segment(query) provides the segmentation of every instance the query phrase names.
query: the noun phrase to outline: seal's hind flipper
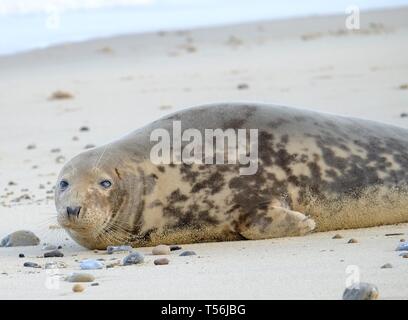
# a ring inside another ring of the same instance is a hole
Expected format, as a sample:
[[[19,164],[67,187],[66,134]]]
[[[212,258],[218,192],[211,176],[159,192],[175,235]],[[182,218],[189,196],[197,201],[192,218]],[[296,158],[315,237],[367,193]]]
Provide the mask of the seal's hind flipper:
[[[250,240],[292,236],[299,236],[307,234],[313,231],[315,227],[315,223],[313,219],[309,218],[305,214],[285,208],[276,206],[271,206],[265,214],[259,214],[248,227],[240,231],[241,235]]]

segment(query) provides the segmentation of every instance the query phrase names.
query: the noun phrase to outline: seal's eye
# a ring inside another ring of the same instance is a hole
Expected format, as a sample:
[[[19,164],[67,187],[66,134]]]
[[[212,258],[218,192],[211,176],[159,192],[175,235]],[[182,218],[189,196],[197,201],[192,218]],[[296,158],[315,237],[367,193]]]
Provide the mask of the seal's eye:
[[[104,181],[100,182],[100,184],[103,188],[107,189],[111,187],[112,183],[108,180],[102,180]]]
[[[65,180],[61,180],[59,184],[61,190],[65,190],[69,185],[69,183]]]

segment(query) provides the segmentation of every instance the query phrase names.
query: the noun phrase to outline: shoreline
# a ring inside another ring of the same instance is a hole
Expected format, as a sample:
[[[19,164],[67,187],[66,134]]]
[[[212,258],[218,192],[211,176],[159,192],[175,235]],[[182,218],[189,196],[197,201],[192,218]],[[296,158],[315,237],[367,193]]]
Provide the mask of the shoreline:
[[[146,36],[153,35],[159,33],[205,32],[217,29],[224,29],[245,28],[246,26],[268,24],[289,23],[323,19],[324,20],[332,18],[335,19],[341,19],[344,21],[347,16],[345,13],[341,14],[338,12],[331,12],[333,13],[321,14],[316,14],[293,16],[287,16],[268,19],[250,20],[243,22],[196,26],[180,28],[176,27],[167,29],[161,29],[145,31],[133,31],[103,36],[99,36],[75,40],[56,43],[30,49],[3,54],[0,54],[0,59],[5,58],[10,58],[17,56],[39,52],[51,49],[63,48],[67,46],[83,45],[83,44],[99,42],[109,42],[115,39]],[[360,14],[381,14],[381,15],[389,13],[394,14],[401,10],[406,10],[408,5],[397,5],[395,6],[391,6],[362,10]],[[364,26],[364,21],[362,23]]]

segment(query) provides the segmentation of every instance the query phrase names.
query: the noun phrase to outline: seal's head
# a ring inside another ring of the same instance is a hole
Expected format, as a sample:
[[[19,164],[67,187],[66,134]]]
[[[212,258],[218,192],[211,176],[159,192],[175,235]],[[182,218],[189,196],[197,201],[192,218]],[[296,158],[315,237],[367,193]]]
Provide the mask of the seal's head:
[[[105,249],[109,245],[128,242],[130,234],[135,233],[135,227],[140,221],[141,217],[136,215],[133,208],[138,208],[142,202],[143,190],[143,180],[134,168],[130,168],[126,159],[116,152],[102,147],[86,151],[73,158],[63,167],[57,182],[55,194],[55,201],[58,214],[58,222],[65,229],[75,241],[88,248]],[[133,216],[129,216],[129,212],[133,212]]]

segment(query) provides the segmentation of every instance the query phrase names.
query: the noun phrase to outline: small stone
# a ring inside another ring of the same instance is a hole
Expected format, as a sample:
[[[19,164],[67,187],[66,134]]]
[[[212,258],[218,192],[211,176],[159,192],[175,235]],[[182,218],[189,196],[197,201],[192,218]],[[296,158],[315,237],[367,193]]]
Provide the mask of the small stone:
[[[8,184],[10,186],[14,186],[18,184],[13,181],[9,181]]]
[[[60,155],[61,156],[56,157],[55,162],[58,163],[63,163],[67,160],[66,159],[64,156]]]
[[[389,268],[393,268],[393,266],[389,263],[387,263],[382,266],[380,267],[383,269]]]
[[[378,288],[374,285],[367,283],[357,283],[345,289],[344,293],[343,294],[343,300],[374,300],[378,299],[379,295],[379,293]]]
[[[197,254],[193,251],[185,251],[178,256],[192,256]]]
[[[81,126],[83,127],[80,127],[79,131],[84,132],[91,130],[88,128],[90,127],[85,126]]]
[[[52,153],[57,153],[61,152],[61,149],[59,148],[54,148],[49,151]]]
[[[343,237],[339,234],[337,234],[333,236],[332,239],[342,239]]]
[[[95,278],[93,275],[86,273],[74,273],[72,274],[66,278],[66,281],[71,282],[92,282],[96,279]]]
[[[401,118],[405,118],[408,117],[408,113],[401,113],[400,116]]]
[[[124,258],[122,264],[125,266],[129,265],[142,263],[144,260],[144,255],[138,252],[133,252]]]
[[[26,256],[22,253],[20,253],[19,256],[19,258],[24,258]]]
[[[99,286],[99,283],[95,282],[96,283],[92,283],[91,286]]]
[[[119,246],[108,246],[106,250],[107,252],[107,254],[111,254],[121,252],[132,252],[133,248],[131,246],[127,245],[121,245]]]
[[[249,89],[249,85],[245,83],[240,83],[242,84],[238,84],[237,87],[238,90],[244,90]]]
[[[27,149],[28,150],[32,150],[36,148],[36,145],[35,144],[31,144],[26,147]]]
[[[22,265],[25,267],[37,268],[41,268],[42,267],[38,264],[33,262],[26,262]]]
[[[170,247],[166,245],[158,245],[152,249],[152,254],[155,255],[165,255],[170,254]]]
[[[47,251],[56,250],[57,248],[57,246],[50,244],[44,244],[42,248],[43,251]]]
[[[161,258],[154,260],[154,264],[157,265],[165,265],[169,264],[169,259],[165,258]]]
[[[408,90],[408,83],[403,83],[405,84],[401,84],[399,87],[400,90]]]
[[[89,149],[97,147],[93,144],[88,144],[86,145],[85,145],[84,149]]]
[[[358,243],[358,240],[357,240],[353,238],[351,238],[347,243],[351,244],[354,243]]]
[[[50,95],[49,100],[61,100],[72,99],[73,97],[73,95],[66,91],[58,90],[54,92],[53,92],[51,96]]]
[[[396,249],[396,251],[408,251],[408,241],[404,242],[401,242]]]
[[[403,242],[407,241],[403,238],[399,240],[401,241],[399,242]]]
[[[408,258],[408,253],[404,253],[400,255],[403,257],[404,258]]]
[[[44,258],[55,257],[62,257],[64,256],[63,253],[58,250],[54,250],[52,251],[51,251],[44,253]]]
[[[120,260],[116,260],[112,262],[106,264],[106,268],[109,269],[107,268],[112,268],[120,265]]]
[[[82,292],[86,289],[85,288],[83,285],[79,284],[75,284],[72,288],[72,291],[77,293]]]
[[[44,267],[46,269],[62,269],[67,267],[67,266],[64,262],[60,262],[60,261],[58,262],[47,262]]]
[[[73,141],[77,141],[80,139],[76,136],[75,136],[73,137],[72,138]]]
[[[170,251],[173,251],[180,250],[183,248],[181,246],[175,245],[170,245],[169,248],[170,246]]]
[[[80,262],[80,268],[83,270],[87,270],[102,269],[104,266],[102,262],[96,260],[88,259],[87,259]]]
[[[8,235],[1,240],[0,247],[6,247],[27,246],[35,246],[39,244],[40,240],[33,232],[25,230],[21,230],[12,233]]]

